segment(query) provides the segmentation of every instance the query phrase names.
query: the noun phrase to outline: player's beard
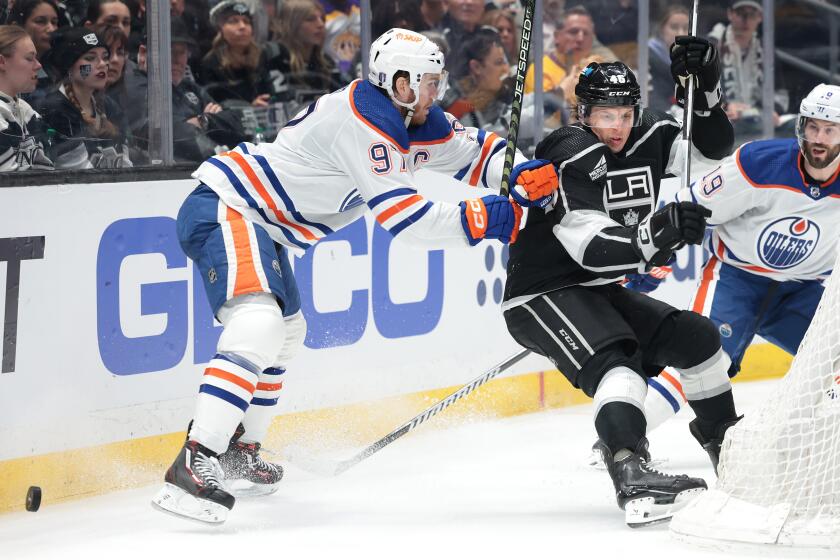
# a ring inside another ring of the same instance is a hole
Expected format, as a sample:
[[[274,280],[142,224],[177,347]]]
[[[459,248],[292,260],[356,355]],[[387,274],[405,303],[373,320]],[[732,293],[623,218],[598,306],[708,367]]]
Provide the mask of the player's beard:
[[[832,146],[808,142],[804,142],[804,148],[805,146],[804,155],[809,164],[816,169],[823,169],[834,163],[840,154],[840,144]],[[812,153],[814,147],[823,149],[827,152],[825,155],[819,158],[815,158]]]

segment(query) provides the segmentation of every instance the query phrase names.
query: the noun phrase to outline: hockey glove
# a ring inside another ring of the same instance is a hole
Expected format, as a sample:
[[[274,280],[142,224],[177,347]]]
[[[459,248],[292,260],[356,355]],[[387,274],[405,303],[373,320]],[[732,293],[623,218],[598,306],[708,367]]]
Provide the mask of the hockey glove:
[[[711,210],[691,202],[680,202],[670,203],[654,213],[650,214],[637,225],[635,234],[631,239],[632,246],[637,254],[651,267],[660,267],[666,265],[674,251],[686,244],[700,244],[704,236],[707,218],[711,217]]]
[[[672,268],[668,266],[660,267],[656,266],[651,268],[647,274],[634,274],[628,275],[624,286],[629,289],[642,293],[647,293],[656,289],[664,278],[672,272]]]
[[[513,168],[509,180],[512,187],[510,193],[514,200],[522,207],[536,207],[545,208],[555,201],[559,182],[555,167],[551,161],[537,159],[518,164]]]
[[[677,86],[676,97],[680,105],[684,105],[685,95],[685,86],[689,75],[695,76],[695,96],[693,110],[703,112],[708,111],[720,104],[722,97],[720,82],[721,69],[717,48],[705,38],[690,36],[677,36],[670,49],[671,65],[671,74]]]
[[[471,245],[475,245],[483,239],[497,239],[505,243],[514,243],[518,234],[522,213],[521,207],[510,199],[500,195],[489,195],[481,198],[468,200],[460,202],[462,226]]]

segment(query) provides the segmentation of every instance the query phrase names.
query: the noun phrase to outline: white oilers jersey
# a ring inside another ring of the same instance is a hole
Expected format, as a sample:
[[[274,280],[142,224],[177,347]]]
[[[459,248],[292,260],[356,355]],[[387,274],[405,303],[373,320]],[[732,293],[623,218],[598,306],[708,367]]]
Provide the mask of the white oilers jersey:
[[[424,125],[406,129],[401,116],[390,100],[367,81],[357,80],[345,88],[322,97],[290,120],[273,142],[256,145],[248,143],[205,161],[193,175],[216,192],[223,202],[264,227],[275,241],[289,247],[307,248],[323,237],[355,221],[369,208],[382,228],[411,242],[431,246],[468,246],[458,206],[450,203],[429,201],[416,191],[414,172],[423,167],[449,175],[472,185],[498,190],[501,179],[506,141],[495,134],[463,126],[452,116],[433,106]],[[518,152],[516,163],[526,159]]]
[[[750,272],[780,280],[800,280],[824,278],[828,276],[835,260],[840,229],[840,181],[837,173],[823,184],[806,181],[798,145],[795,139],[757,141],[745,144],[713,171],[676,196],[681,200],[692,200],[713,210],[708,224],[713,227],[708,249],[723,262]]]

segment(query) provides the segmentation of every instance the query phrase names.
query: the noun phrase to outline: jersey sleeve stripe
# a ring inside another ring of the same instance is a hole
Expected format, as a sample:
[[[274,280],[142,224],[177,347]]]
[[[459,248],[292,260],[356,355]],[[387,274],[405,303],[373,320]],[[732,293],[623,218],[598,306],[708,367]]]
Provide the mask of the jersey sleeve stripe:
[[[406,228],[416,222],[430,210],[434,205],[428,201],[419,210],[401,222],[397,224],[389,230],[394,237]]]
[[[472,166],[472,162],[468,164],[456,173],[454,177],[456,180],[461,181],[467,173]]]
[[[377,221],[382,224],[397,213],[415,204],[424,200],[422,196],[416,194],[397,203],[380,213],[376,217]]]
[[[384,201],[395,197],[416,194],[416,189],[405,187],[407,188],[398,188],[375,196],[368,201],[368,207],[372,209]]]
[[[277,223],[269,218],[263,209],[259,208],[256,210],[260,215],[267,226],[276,227],[284,236],[289,242],[298,247],[305,250],[312,246],[313,243],[306,243],[297,239],[291,231],[282,225]]]
[[[495,133],[489,133],[487,139],[484,141],[480,157],[478,163],[474,169],[469,181],[469,185],[476,186],[480,177],[482,169],[488,159],[492,146],[494,140],[499,138]],[[479,135],[479,139],[481,139],[481,135]]]
[[[482,183],[485,187],[489,188],[490,186],[487,182],[487,173],[490,167],[489,163],[493,160],[494,156],[501,150],[505,148],[507,144],[507,140],[502,140],[496,144],[487,160],[487,165],[485,165],[482,174]]]

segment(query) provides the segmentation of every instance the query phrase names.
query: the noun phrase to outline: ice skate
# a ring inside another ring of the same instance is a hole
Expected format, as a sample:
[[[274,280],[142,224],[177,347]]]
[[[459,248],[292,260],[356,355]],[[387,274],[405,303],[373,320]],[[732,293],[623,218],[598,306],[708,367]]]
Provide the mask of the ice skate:
[[[714,437],[705,437],[696,418],[689,423],[690,432],[708,454],[717,475],[721,448],[726,431],[740,420],[742,416],[733,420],[723,423],[718,426]]]
[[[237,497],[269,495],[276,492],[284,472],[280,465],[266,461],[260,456],[261,443],[245,443],[237,440],[232,442],[227,451],[219,456],[219,462],[222,468],[227,486],[231,493]]]
[[[586,465],[597,470],[606,470],[606,467],[602,459],[599,447],[599,443],[597,440],[592,446],[590,453],[586,460]],[[663,457],[652,458],[648,450],[645,448],[643,456],[649,467],[660,467],[665,465],[668,463],[668,459]]]
[[[645,459],[647,452],[647,440],[643,438],[635,451],[621,450],[614,457],[607,446],[599,440],[596,444],[616,490],[616,496],[619,507],[625,511],[625,521],[631,528],[636,528],[668,521],[672,515],[700,493],[706,490],[707,486],[704,480],[683,475],[671,475],[662,473],[649,466]]]
[[[215,454],[204,446],[194,441],[187,441],[173,464],[167,471],[165,477],[165,485],[152,500],[152,505],[166,512],[182,517],[212,524],[223,523],[235,502],[235,498],[225,490],[221,482],[223,474]]]

